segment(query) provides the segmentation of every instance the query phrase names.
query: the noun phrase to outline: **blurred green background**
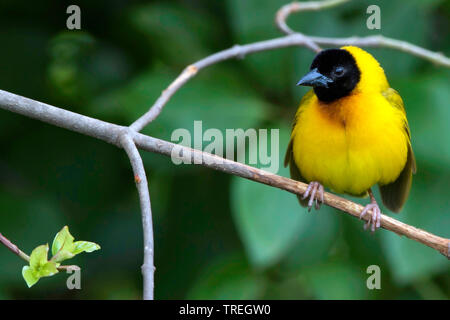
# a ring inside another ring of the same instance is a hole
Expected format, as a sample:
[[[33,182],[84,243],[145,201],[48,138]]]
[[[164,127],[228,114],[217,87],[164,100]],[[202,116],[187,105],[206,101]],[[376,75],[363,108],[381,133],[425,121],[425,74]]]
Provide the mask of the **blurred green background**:
[[[208,298],[292,299],[448,299],[450,295],[450,263],[446,258],[429,248],[385,230],[372,234],[363,231],[362,222],[327,207],[309,214],[299,206],[293,194],[194,165],[173,165],[169,158],[154,154],[142,153],[149,177],[155,228],[156,299]],[[232,46],[280,36],[274,25],[274,13],[285,1],[277,0],[71,1],[22,1],[2,0],[0,4],[0,88],[18,94],[103,120],[128,125],[144,112],[186,65],[215,52]],[[70,261],[83,267],[81,290],[67,291],[65,273],[43,279],[29,290],[21,276],[23,261],[0,246],[0,299],[58,298],[71,299],[136,299],[141,297],[142,229],[137,195],[128,159],[123,151],[99,141],[5,111],[0,111],[0,218],[1,232],[28,253],[39,244],[48,243],[65,224],[76,238],[100,243],[103,250],[77,257]],[[280,158],[288,143],[290,122],[305,90],[294,85],[308,69],[314,54],[303,48],[288,48],[253,55],[213,66],[203,71],[176,94],[156,121],[143,132],[167,140],[175,128],[192,128],[194,120],[203,120],[203,128],[280,128]],[[400,92],[406,104],[418,166],[409,200],[398,219],[441,236],[450,237],[450,144],[449,71],[403,53],[371,47],[371,51],[384,67],[392,87]],[[377,2],[381,9],[381,33],[450,55],[450,1],[388,0]],[[366,29],[366,8],[372,1],[354,1],[338,8],[290,16],[289,25],[308,34],[331,36],[373,35],[380,31]],[[82,8],[82,31],[66,30],[66,6],[76,3]],[[382,276],[382,290],[366,289],[367,266],[380,265]],[[279,174],[289,177],[287,169],[280,168]],[[366,204],[367,199],[352,199]]]

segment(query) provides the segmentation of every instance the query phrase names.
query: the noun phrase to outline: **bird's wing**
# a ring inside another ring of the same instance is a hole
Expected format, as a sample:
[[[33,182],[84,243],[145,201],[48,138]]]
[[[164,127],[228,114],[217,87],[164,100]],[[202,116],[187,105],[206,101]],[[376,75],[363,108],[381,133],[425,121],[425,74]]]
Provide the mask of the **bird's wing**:
[[[386,207],[394,212],[399,212],[406,201],[411,187],[412,179],[412,174],[416,172],[416,163],[410,140],[411,140],[409,126],[407,120],[403,102],[401,97],[396,90],[390,88],[383,92],[383,96],[388,100],[392,107],[400,109],[405,114],[404,121],[404,129],[408,139],[408,151],[406,164],[399,176],[394,182],[386,185],[379,186],[380,191],[383,202]]]
[[[297,120],[304,107],[308,104],[310,99],[314,96],[314,90],[309,90],[302,99],[299,107],[294,118],[292,126],[292,132],[285,156],[284,163],[285,168],[288,164],[289,166],[291,179],[302,182],[307,183],[306,179],[302,176],[294,160],[293,151],[294,128],[297,122]],[[302,199],[302,196],[297,195],[298,200],[303,207],[306,207],[308,203],[308,199]]]

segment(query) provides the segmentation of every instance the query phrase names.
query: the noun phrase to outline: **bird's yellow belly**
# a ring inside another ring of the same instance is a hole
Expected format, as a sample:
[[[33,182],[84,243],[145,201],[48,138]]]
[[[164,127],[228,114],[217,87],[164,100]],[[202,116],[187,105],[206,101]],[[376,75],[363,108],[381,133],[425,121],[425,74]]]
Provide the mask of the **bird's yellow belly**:
[[[362,101],[371,101],[371,105],[360,105],[361,98],[355,97],[349,97],[332,111],[320,109],[329,107],[317,103],[303,111],[298,117],[296,126],[293,132],[294,137],[293,146],[294,159],[302,175],[308,182],[317,181],[336,192],[357,195],[364,195],[369,188],[378,183],[383,185],[392,182],[398,177],[406,162],[407,154],[407,139],[404,129],[403,119],[400,112],[385,102],[384,98],[367,97]]]

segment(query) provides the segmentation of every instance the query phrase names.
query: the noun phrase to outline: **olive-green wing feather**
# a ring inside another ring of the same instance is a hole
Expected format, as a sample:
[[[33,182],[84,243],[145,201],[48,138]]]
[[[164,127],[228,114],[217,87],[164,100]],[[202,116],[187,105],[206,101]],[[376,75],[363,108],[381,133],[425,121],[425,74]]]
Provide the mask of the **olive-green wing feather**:
[[[284,162],[285,168],[288,164],[289,166],[291,179],[302,182],[307,183],[306,179],[302,176],[295,162],[293,154],[293,141],[295,135],[291,134],[291,138],[286,151]],[[309,90],[302,99],[299,107],[294,119],[292,126],[292,132],[296,124],[299,116],[302,111],[302,107],[304,107],[314,95],[314,90]],[[297,195],[298,200],[303,207],[306,207],[308,203],[308,199],[302,199],[302,196]]]
[[[416,163],[410,140],[410,131],[408,123],[406,119],[406,114],[401,96],[394,89],[390,88],[383,93],[383,94],[393,107],[400,109],[405,115],[404,129],[408,137],[408,151],[406,163],[398,178],[392,183],[385,185],[380,185],[379,187],[383,203],[389,209],[394,212],[399,212],[405,203],[407,199],[412,183],[412,174],[416,172]]]

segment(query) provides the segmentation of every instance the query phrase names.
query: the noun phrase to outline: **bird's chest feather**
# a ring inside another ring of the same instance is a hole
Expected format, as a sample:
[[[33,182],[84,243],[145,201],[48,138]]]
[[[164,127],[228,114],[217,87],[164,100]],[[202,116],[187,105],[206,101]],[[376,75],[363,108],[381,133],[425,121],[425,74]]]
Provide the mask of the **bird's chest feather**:
[[[318,181],[337,192],[358,195],[363,194],[376,183],[386,184],[395,180],[405,165],[407,154],[407,139],[404,129],[404,116],[400,111],[389,104],[380,93],[369,95],[352,95],[341,99],[337,102],[329,104],[321,104],[315,99],[299,113],[296,126],[293,132],[294,138],[293,147],[294,159],[303,177],[309,181]]]

